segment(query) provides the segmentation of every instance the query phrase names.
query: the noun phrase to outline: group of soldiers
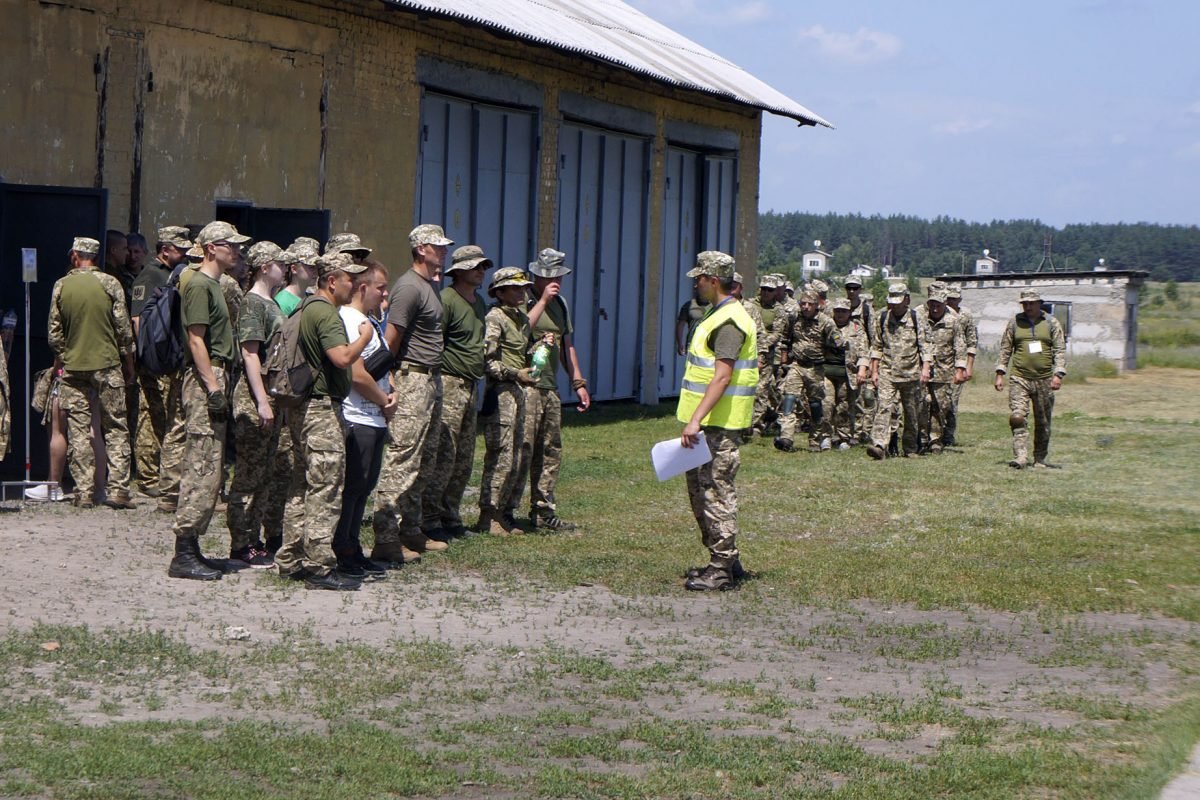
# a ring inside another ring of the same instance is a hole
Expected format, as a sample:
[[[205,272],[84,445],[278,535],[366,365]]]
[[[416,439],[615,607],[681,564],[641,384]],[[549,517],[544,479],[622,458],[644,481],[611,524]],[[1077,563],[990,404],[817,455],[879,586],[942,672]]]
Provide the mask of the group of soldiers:
[[[488,450],[480,507],[480,529],[503,536],[533,527],[556,532],[575,527],[558,517],[555,493],[561,457],[561,409],[557,372],[561,363],[584,412],[591,402],[572,340],[571,314],[558,289],[569,270],[563,253],[546,248],[528,268],[497,269],[488,293],[498,301],[490,311],[478,291],[492,262],[473,244],[456,249],[438,225],[420,224],[408,235],[413,264],[389,287],[388,270],[354,233],[335,234],[324,246],[304,236],[284,248],[267,240],[253,243],[227,222],[215,221],[197,230],[179,226],[160,228],[153,260],[137,270],[111,231],[104,272],[98,268],[100,243],[84,236],[73,240],[69,271],[53,287],[48,337],[56,359],[47,376],[48,415],[62,413],[77,507],[135,508],[134,491],[157,499],[158,511],[174,515],[175,552],[167,573],[176,578],[215,580],[233,569],[271,568],[314,589],[351,590],[468,533],[459,511],[474,460],[478,383],[487,378],[482,413]],[[182,364],[166,370],[137,345],[172,291],[178,294],[172,325],[182,349]],[[224,493],[230,541],[229,558],[208,558],[198,547]],[[373,495],[374,546],[367,558],[358,537],[368,499]],[[530,527],[518,524],[515,513],[527,479],[531,484]],[[57,499],[55,482],[37,488],[31,499]],[[280,370],[300,397],[275,393]],[[306,380],[280,362],[307,365]]]

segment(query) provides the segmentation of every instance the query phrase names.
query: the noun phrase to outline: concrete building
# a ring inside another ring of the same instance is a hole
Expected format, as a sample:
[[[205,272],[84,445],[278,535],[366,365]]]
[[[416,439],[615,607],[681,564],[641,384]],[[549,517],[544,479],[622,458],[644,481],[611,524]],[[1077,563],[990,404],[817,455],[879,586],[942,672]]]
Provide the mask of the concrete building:
[[[50,285],[61,274],[70,237],[113,228],[152,235],[157,226],[228,219],[254,237],[281,241],[353,229],[396,274],[410,262],[405,234],[417,222],[439,222],[454,241],[481,244],[498,265],[524,265],[544,246],[564,250],[575,270],[563,286],[575,316],[577,346],[595,398],[651,402],[677,393],[683,366],[673,347],[674,315],[691,291],[683,273],[700,249],[732,251],[751,283],[756,259],[761,116],[765,110],[813,127],[830,123],[735,66],[617,0],[196,0],[181,4],[162,0],[0,0],[0,50],[6,76],[29,76],[0,88],[0,295],[20,297],[19,247],[38,247],[45,277],[34,287],[35,329],[43,337]],[[49,363],[43,340],[34,343],[35,367]]]
[[[1000,264],[999,260],[991,256],[989,249],[984,249],[981,256],[975,260],[975,274],[980,275],[993,275],[1000,273]]]
[[[814,240],[813,245],[813,250],[802,255],[802,273],[805,280],[821,276],[828,271],[831,254],[822,250],[820,240]]]
[[[1043,273],[1007,273],[1000,276],[976,275],[949,275],[940,279],[962,287],[962,305],[972,311],[978,320],[980,347],[995,351],[1008,320],[1021,311],[1018,297],[1022,289],[1033,288],[1039,291],[1050,311],[1063,325],[1067,338],[1068,355],[1097,355],[1112,361],[1120,371],[1136,369],[1138,292],[1149,273],[1132,270],[1108,270]]]

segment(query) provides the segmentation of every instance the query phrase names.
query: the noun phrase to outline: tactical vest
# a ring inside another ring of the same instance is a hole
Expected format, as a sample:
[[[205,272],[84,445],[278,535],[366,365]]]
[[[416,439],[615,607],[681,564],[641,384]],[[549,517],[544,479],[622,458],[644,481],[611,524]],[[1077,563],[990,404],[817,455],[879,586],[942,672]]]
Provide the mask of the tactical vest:
[[[1012,369],[1015,374],[1028,379],[1043,379],[1051,377],[1053,373],[1053,331],[1048,317],[1043,315],[1036,322],[1032,322],[1022,313],[1016,315],[1014,327],[1014,346],[1012,360]],[[1031,347],[1036,344],[1037,352],[1031,352]]]
[[[710,341],[719,327],[727,323],[733,323],[745,337],[734,364],[730,383],[717,403],[701,421],[702,425],[732,430],[751,428],[755,393],[758,380],[756,331],[754,322],[741,304],[734,298],[712,310],[698,323],[690,341],[677,411],[677,419],[685,424],[690,421],[715,373],[716,360]]]

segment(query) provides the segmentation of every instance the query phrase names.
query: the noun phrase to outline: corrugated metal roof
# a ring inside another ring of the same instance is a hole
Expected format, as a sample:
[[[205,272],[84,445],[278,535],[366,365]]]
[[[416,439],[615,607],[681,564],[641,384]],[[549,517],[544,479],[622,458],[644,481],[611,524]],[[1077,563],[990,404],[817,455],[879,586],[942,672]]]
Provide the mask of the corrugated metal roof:
[[[587,56],[683,88],[699,91],[796,120],[804,124],[834,127],[829,122],[722,57],[718,56],[619,0],[383,0],[396,8],[447,18],[504,32],[520,39]]]

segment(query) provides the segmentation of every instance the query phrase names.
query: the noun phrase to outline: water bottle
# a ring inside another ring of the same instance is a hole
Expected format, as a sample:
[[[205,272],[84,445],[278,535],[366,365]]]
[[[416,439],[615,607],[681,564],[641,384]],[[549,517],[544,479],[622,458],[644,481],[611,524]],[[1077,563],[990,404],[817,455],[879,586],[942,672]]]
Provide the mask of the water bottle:
[[[551,349],[545,341],[541,341],[535,348],[532,354],[531,360],[532,364],[532,376],[539,379],[542,373],[550,362]]]

